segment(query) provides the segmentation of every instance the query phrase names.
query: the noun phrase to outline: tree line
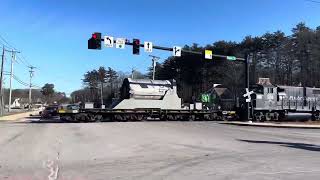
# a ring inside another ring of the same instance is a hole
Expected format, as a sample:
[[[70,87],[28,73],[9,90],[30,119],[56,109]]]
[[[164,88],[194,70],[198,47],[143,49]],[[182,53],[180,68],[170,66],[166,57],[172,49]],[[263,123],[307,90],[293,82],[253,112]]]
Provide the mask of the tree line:
[[[292,30],[292,35],[287,35],[280,30],[272,33],[268,32],[258,37],[246,36],[241,42],[225,41],[218,41],[202,47],[195,43],[190,46],[187,45],[182,49],[203,52],[205,49],[212,50],[214,54],[242,57],[248,55],[250,62],[250,84],[256,83],[259,77],[265,77],[270,78],[272,84],[283,85],[320,87],[320,26],[315,29],[309,28],[303,23],[298,23]],[[234,98],[242,96],[243,90],[245,86],[245,68],[244,63],[216,58],[212,60],[207,60],[200,56],[189,54],[183,54],[182,57],[169,57],[162,63],[157,64],[156,79],[176,79],[178,84],[179,94],[185,101],[192,101],[192,97],[199,99],[201,93],[205,92],[211,89],[213,84],[222,84],[227,87],[232,93]]]
[[[32,89],[31,98],[32,105],[33,104],[42,103],[47,104],[51,104],[55,102],[59,104],[68,103],[70,103],[70,99],[68,98],[64,92],[59,92],[54,89],[54,84],[48,83],[47,83],[40,89]],[[19,102],[23,104],[28,104],[29,102],[29,89],[13,89],[12,92],[12,99],[10,104],[12,104],[15,99],[20,99]],[[9,89],[6,88],[3,90],[4,96],[3,95],[4,100],[4,104],[8,105],[9,97]]]
[[[119,71],[119,72],[115,71],[114,69],[110,67],[106,68],[102,66],[97,69],[94,69],[86,72],[83,76],[82,82],[84,86],[83,88],[75,91],[71,93],[71,97],[72,101],[76,103],[81,102],[92,102],[96,103],[101,104],[101,91],[103,95],[103,104],[111,104],[113,98],[117,98],[119,95],[119,88],[121,87],[123,79],[129,76],[124,73]]]
[[[292,35],[287,35],[280,30],[272,33],[268,32],[260,36],[247,36],[240,42],[221,40],[205,46],[200,46],[194,42],[192,45],[185,45],[182,49],[194,51],[203,52],[205,49],[212,50],[214,54],[241,57],[248,55],[250,62],[250,84],[256,83],[259,77],[265,77],[270,78],[272,84],[283,85],[320,87],[320,26],[314,29],[308,27],[303,23],[298,23],[292,30]],[[186,102],[190,102],[200,98],[201,94],[209,91],[213,86],[213,84],[221,84],[229,89],[234,100],[238,97],[241,97],[245,86],[245,63],[238,61],[228,61],[224,59],[216,58],[212,60],[208,60],[199,55],[183,53],[181,57],[169,57],[161,63],[157,63],[155,77],[160,80],[175,79],[177,82],[179,96]],[[111,68],[100,67],[99,69],[90,71],[84,74],[83,84],[84,88],[73,92],[71,96],[74,101],[90,102],[99,102],[99,90],[103,89],[104,101],[110,103],[112,98],[116,98],[123,79],[130,76],[121,72],[117,72]],[[152,68],[149,68],[146,74],[139,73],[139,78],[152,78]]]

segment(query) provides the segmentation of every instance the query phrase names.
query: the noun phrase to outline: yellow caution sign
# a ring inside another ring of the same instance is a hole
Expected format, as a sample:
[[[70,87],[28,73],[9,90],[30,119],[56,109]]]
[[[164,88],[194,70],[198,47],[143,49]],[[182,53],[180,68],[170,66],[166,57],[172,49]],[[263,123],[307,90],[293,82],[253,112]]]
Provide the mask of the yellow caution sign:
[[[205,59],[212,59],[212,54],[213,54],[211,50],[205,50]]]

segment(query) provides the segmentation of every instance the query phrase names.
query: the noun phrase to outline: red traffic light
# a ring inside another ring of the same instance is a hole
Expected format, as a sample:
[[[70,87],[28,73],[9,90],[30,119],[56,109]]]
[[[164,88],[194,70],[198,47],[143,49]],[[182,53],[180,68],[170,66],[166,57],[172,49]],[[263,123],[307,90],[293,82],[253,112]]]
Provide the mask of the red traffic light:
[[[138,45],[140,44],[140,40],[139,39],[135,39],[134,42],[137,46]]]
[[[95,32],[91,35],[93,36],[88,40],[88,49],[99,49],[100,51],[101,47],[101,33],[97,32]]]
[[[133,54],[138,55],[139,55],[140,49],[140,40],[138,39],[133,39]]]

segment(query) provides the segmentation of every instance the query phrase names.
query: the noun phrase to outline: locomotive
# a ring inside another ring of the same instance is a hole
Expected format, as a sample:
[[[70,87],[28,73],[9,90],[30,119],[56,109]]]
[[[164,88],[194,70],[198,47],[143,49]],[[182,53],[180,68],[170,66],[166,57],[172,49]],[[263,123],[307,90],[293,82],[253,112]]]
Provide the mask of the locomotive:
[[[300,114],[304,114],[311,117],[314,120],[319,119],[320,101],[320,88],[310,87],[292,86],[274,85],[271,83],[269,78],[259,78],[259,82],[256,84],[251,86],[250,89],[255,93],[251,95],[252,102],[251,103],[251,111],[253,119],[257,121],[272,120],[282,120],[289,116],[288,114],[294,115]]]

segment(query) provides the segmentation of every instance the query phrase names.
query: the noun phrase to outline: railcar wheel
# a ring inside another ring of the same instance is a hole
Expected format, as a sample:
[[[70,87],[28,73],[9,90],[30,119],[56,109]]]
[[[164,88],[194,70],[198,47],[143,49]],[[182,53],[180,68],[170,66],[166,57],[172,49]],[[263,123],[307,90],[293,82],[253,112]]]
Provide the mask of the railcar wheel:
[[[189,115],[189,121],[195,121],[196,118],[195,115]]]
[[[94,117],[94,121],[97,122],[101,122],[103,118],[103,116],[101,115],[95,115]]]
[[[139,121],[143,121],[145,118],[143,114],[139,114],[137,115],[136,116],[136,120]]]

